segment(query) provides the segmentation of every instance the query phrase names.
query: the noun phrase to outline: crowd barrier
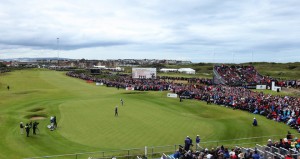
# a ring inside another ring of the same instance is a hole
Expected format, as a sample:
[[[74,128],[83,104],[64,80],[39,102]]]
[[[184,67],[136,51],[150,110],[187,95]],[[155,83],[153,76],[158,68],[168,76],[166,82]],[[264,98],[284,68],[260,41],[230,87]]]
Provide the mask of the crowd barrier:
[[[180,144],[174,144],[176,145],[158,146],[154,146],[139,148],[128,149],[118,150],[105,151],[89,152],[69,154],[36,157],[24,158],[27,159],[35,159],[48,158],[55,159],[53,158],[62,159],[110,159],[114,158],[119,159],[136,159],[139,155],[142,159],[142,156],[146,156],[149,159],[153,159],[160,158],[164,154],[172,154],[178,149]],[[269,136],[265,136],[245,138],[233,139],[225,140],[211,141],[201,142],[200,147],[198,151],[202,151],[206,148],[213,148],[221,146],[232,148],[233,147],[240,147],[245,150],[247,149],[243,147],[251,147],[252,151],[256,147],[259,151],[262,156],[276,156],[276,153],[278,153],[277,156],[287,154],[287,151],[279,149],[275,147],[270,148],[270,151],[265,151],[267,147],[259,145],[266,145],[269,138],[273,141],[279,140],[279,138],[282,138],[286,135],[271,135]],[[293,134],[293,136],[297,136],[299,134]],[[196,145],[192,149],[196,150]]]

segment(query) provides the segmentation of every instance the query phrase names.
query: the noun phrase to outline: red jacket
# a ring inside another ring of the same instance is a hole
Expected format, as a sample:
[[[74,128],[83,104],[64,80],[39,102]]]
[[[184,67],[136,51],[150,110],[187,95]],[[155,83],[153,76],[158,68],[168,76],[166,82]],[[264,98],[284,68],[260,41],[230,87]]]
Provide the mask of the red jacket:
[[[296,119],[298,120],[296,121],[298,126],[299,124],[300,126],[300,117]]]

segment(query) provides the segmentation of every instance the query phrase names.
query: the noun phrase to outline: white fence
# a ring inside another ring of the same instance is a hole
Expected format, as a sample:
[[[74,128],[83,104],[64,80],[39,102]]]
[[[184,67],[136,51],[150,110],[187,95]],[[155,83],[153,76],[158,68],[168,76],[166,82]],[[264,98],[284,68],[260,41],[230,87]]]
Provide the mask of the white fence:
[[[118,150],[107,151],[87,152],[82,153],[68,154],[48,156],[37,157],[25,158],[28,159],[54,158],[63,159],[110,159],[114,158],[121,159],[136,159],[137,156],[146,156],[148,159],[159,158],[164,154],[172,154],[178,149],[180,144],[175,145],[159,146],[148,147],[146,146],[142,148],[137,148]],[[270,136],[264,136],[247,138],[231,139],[227,140],[209,141],[200,143],[200,151],[206,148],[217,147],[222,145],[225,147],[240,147],[244,151],[246,151],[246,147],[252,151],[257,150],[262,159],[270,159],[268,158],[275,159],[281,158],[284,159],[285,155],[290,154],[296,159],[300,154],[296,151],[292,149],[288,150],[281,148],[262,146],[260,146],[266,144],[268,139],[272,139],[273,142],[286,135],[272,135]],[[297,136],[294,133],[293,136]],[[196,146],[192,148],[196,149]]]

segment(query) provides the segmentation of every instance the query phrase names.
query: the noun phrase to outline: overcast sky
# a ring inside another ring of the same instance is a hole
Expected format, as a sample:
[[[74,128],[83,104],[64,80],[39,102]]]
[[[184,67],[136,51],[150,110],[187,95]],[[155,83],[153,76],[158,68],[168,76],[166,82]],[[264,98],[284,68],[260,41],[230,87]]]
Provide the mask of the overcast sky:
[[[243,1],[235,0],[127,0],[53,0],[49,1],[37,0],[1,0],[0,5],[0,59],[24,57],[55,57],[95,59],[121,59],[128,58],[141,59],[145,58],[187,60],[195,62],[235,62],[235,63],[256,61],[279,62],[291,62],[300,61],[300,0],[247,0]]]

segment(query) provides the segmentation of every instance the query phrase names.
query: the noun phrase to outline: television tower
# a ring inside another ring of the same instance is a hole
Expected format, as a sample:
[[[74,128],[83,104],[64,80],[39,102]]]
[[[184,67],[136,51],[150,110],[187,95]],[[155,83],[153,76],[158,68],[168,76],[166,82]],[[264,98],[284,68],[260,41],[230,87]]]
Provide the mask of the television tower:
[[[57,64],[59,67],[59,38],[57,38]]]

